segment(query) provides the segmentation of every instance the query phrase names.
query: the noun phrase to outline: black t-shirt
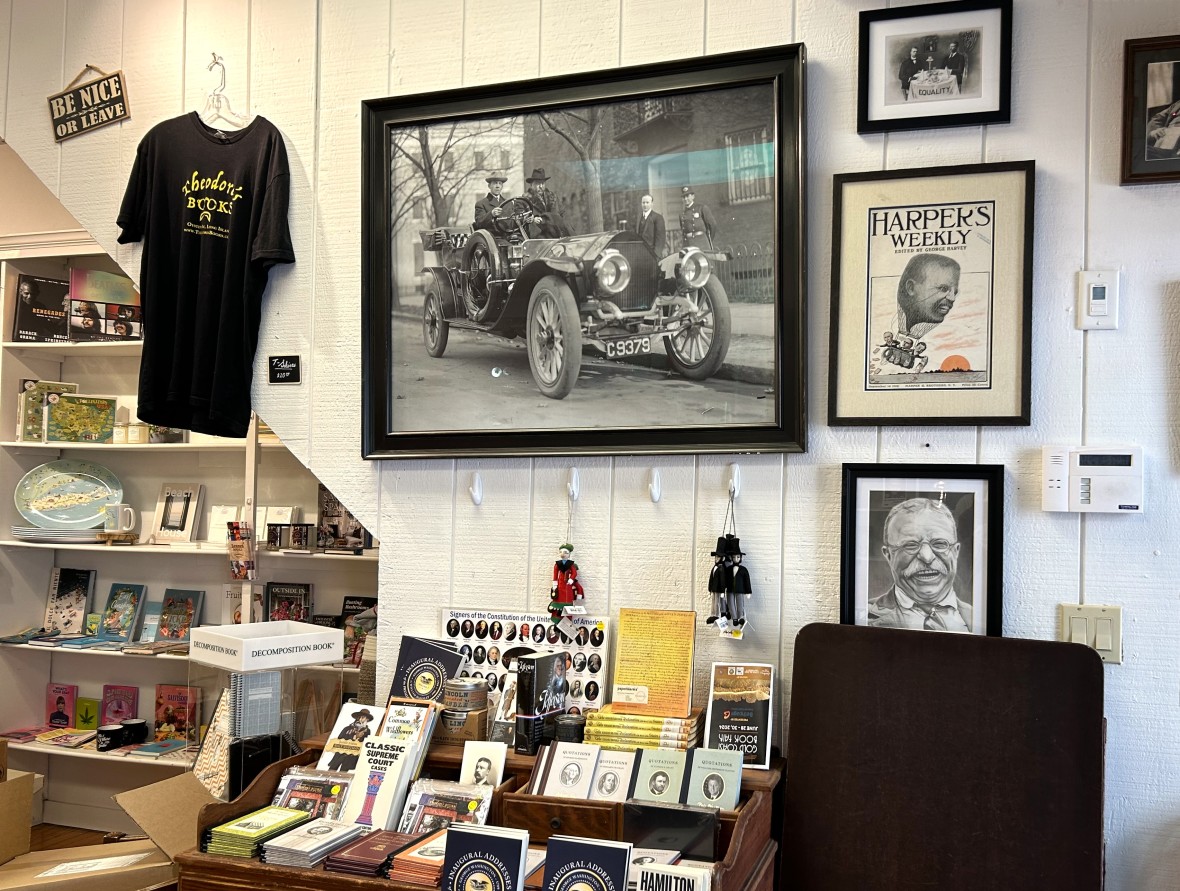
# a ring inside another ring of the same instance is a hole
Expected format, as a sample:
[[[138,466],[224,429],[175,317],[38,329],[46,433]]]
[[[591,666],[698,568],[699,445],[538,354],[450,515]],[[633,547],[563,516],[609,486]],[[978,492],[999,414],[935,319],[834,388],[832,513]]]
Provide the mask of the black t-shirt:
[[[145,422],[224,436],[243,437],[248,430],[252,368],[269,268],[274,264],[295,262],[287,223],[289,168],[281,133],[266,119],[258,116],[244,129],[221,134],[203,123],[195,112],[157,124],[141,140],[117,221],[121,231],[119,243],[143,240],[140,283],[144,336],[140,373],[138,415]]]

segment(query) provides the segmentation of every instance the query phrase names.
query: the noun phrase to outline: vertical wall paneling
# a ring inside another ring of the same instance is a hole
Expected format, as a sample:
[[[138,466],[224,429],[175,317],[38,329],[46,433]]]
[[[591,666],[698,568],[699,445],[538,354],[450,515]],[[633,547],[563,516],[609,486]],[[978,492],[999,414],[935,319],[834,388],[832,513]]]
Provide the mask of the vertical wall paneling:
[[[704,44],[705,0],[623,0],[621,29],[622,42],[620,63],[624,66],[670,59],[691,58],[701,55]]]
[[[461,85],[463,78],[464,56],[462,51],[464,0],[393,0],[391,21],[391,51],[389,61],[389,96],[454,88]],[[498,28],[492,42],[510,56],[514,54],[507,50],[506,36]],[[439,52],[440,42],[445,42],[449,51]],[[515,48],[516,36],[513,32],[510,44]]]
[[[574,4],[561,0],[541,0],[540,75],[545,76],[611,68],[617,64],[620,43],[619,0],[596,0]]]
[[[0,30],[0,58],[6,59],[10,58],[11,46],[11,27],[13,13],[12,0],[0,0],[0,22],[3,26]],[[9,85],[8,80],[8,66],[0,66],[0,138],[4,137],[7,126],[7,112]]]
[[[46,97],[61,91],[74,71],[63,80],[63,38],[65,22],[65,0],[47,0],[43,3],[15,3],[12,12],[12,34],[21,36],[11,42],[8,64],[8,105],[5,137],[29,168],[56,194],[60,180],[59,152],[48,118]]]
[[[706,51],[711,54],[735,51],[756,47],[790,43],[794,41],[792,18],[796,3],[775,0],[711,0],[706,6]]]
[[[534,78],[539,69],[540,47],[540,0],[465,0],[462,38],[465,53],[462,85],[467,86]]]

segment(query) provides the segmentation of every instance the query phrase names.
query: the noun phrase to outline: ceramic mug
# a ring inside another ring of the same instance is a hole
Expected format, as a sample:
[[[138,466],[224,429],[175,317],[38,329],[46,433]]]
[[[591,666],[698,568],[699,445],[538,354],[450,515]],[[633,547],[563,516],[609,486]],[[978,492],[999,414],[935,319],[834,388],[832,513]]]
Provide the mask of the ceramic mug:
[[[119,748],[124,744],[125,730],[122,724],[107,724],[99,727],[97,731],[96,746],[97,751],[104,752]]]
[[[116,533],[132,531],[136,524],[136,513],[130,505],[124,503],[108,504],[104,509],[103,531]]]
[[[123,744],[128,745],[141,744],[146,742],[148,734],[146,720],[140,718],[124,719],[120,725],[123,729]]]

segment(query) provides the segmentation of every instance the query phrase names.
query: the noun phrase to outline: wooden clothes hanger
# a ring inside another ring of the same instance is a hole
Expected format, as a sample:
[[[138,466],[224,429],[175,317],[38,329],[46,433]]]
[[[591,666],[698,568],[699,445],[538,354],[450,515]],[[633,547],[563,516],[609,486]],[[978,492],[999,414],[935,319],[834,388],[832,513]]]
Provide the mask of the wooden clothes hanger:
[[[213,52],[211,61],[206,69],[212,71],[215,67],[220,69],[220,83],[207,96],[206,104],[199,116],[202,122],[215,129],[240,130],[249,124],[253,117],[237,113],[233,108],[229,98],[225,93],[226,79],[225,65],[221,56]]]

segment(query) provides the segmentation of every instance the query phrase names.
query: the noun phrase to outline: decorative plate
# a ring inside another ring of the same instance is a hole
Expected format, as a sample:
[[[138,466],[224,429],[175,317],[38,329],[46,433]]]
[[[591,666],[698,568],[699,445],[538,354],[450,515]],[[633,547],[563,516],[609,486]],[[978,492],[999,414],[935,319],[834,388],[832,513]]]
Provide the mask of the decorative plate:
[[[32,469],[18,482],[14,494],[15,508],[28,523],[44,529],[68,530],[93,528],[102,524],[106,505],[122,502],[123,488],[117,477],[106,467],[87,460],[60,459],[46,463]]]

